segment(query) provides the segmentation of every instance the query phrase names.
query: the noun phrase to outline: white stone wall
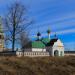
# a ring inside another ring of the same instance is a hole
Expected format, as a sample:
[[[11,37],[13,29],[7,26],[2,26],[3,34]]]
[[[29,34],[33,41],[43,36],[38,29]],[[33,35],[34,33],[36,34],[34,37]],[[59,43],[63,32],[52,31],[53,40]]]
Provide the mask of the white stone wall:
[[[32,52],[36,51],[35,52],[37,51],[40,52],[46,52],[46,49],[44,48],[32,48]]]
[[[54,53],[57,49],[58,52],[58,56],[61,56],[61,52],[62,52],[62,56],[64,56],[64,47],[63,43],[59,40],[56,41],[58,42],[55,42],[53,46],[50,46],[46,47],[46,50],[49,52],[50,56],[55,56]]]
[[[62,56],[64,56],[64,47],[62,47],[56,46],[58,47],[53,47],[52,54],[53,57],[54,55],[54,53],[57,49],[58,53],[58,56],[61,56],[61,50],[62,52]]]
[[[46,48],[30,48],[32,49],[29,48],[24,50],[24,51],[31,52],[46,52]]]
[[[30,57],[36,57],[41,56],[39,57],[45,56],[49,56],[49,52],[24,52],[24,53],[23,55],[23,52],[19,51],[17,51],[16,54],[18,57],[24,56],[22,55]]]
[[[57,42],[55,42],[52,49],[53,49],[52,52],[52,56],[54,56],[54,51],[58,50],[56,51],[58,51],[58,56],[61,56],[61,52],[62,52],[62,56],[64,56],[64,46],[62,42],[58,39]]]

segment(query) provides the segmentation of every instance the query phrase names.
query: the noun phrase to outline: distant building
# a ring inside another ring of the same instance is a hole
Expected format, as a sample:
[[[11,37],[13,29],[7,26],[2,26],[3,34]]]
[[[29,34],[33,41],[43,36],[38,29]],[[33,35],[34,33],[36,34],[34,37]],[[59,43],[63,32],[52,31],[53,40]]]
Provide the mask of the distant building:
[[[37,39],[34,41],[29,42],[26,44],[26,48],[23,50],[18,49],[15,51],[13,53],[11,49],[4,48],[4,34],[2,26],[1,16],[0,18],[0,55],[3,56],[19,56],[17,57],[26,56],[32,57],[45,56],[65,56],[63,55],[68,56],[75,56],[75,51],[64,51],[64,46],[62,41],[58,38],[57,37],[55,33],[55,37],[51,39],[50,36],[50,29],[47,30],[48,38],[43,38],[39,37],[41,36],[41,34],[39,31],[37,34]]]
[[[64,55],[67,56],[75,56],[75,51],[64,51]]]
[[[41,56],[64,56],[64,46],[62,41],[61,43],[61,40],[56,37],[56,34],[55,37],[52,39],[50,39],[50,31],[48,28],[47,32],[48,34],[48,38],[40,38],[41,34],[39,31],[37,34],[37,40],[30,42],[26,45],[26,47],[24,51],[18,51],[16,52],[17,56],[28,56],[32,57]]]
[[[2,25],[1,16],[0,18],[0,52],[2,52],[4,48],[4,34],[2,29]]]

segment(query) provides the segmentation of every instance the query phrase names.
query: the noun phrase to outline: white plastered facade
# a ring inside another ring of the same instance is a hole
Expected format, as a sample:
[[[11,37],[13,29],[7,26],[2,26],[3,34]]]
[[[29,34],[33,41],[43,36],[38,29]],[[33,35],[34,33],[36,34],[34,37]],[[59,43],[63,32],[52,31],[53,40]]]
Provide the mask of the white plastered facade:
[[[64,46],[60,39],[59,39],[55,42],[54,43],[54,44],[52,48],[52,56],[55,56],[55,51],[58,51],[58,56],[64,56]]]

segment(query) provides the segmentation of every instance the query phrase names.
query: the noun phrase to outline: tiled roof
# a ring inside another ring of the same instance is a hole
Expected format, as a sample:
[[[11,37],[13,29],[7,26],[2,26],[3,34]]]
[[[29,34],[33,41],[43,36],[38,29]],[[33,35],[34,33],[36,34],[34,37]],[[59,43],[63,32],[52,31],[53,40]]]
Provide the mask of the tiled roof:
[[[43,38],[42,41],[43,42],[46,44],[51,40],[48,38]]]
[[[25,47],[36,48],[45,48],[47,46],[53,46],[54,42],[55,42],[59,39],[53,39],[49,40],[48,38],[45,38],[43,39],[30,42],[26,45],[29,45]]]
[[[32,48],[45,48],[45,44],[44,44],[40,41],[33,41],[32,44]]]

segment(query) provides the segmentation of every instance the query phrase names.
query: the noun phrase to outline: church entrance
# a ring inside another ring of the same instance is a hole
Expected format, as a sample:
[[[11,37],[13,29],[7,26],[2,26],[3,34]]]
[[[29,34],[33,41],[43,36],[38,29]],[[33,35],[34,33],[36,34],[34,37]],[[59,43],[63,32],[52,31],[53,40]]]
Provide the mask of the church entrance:
[[[57,50],[54,51],[54,56],[59,56],[59,51]]]

